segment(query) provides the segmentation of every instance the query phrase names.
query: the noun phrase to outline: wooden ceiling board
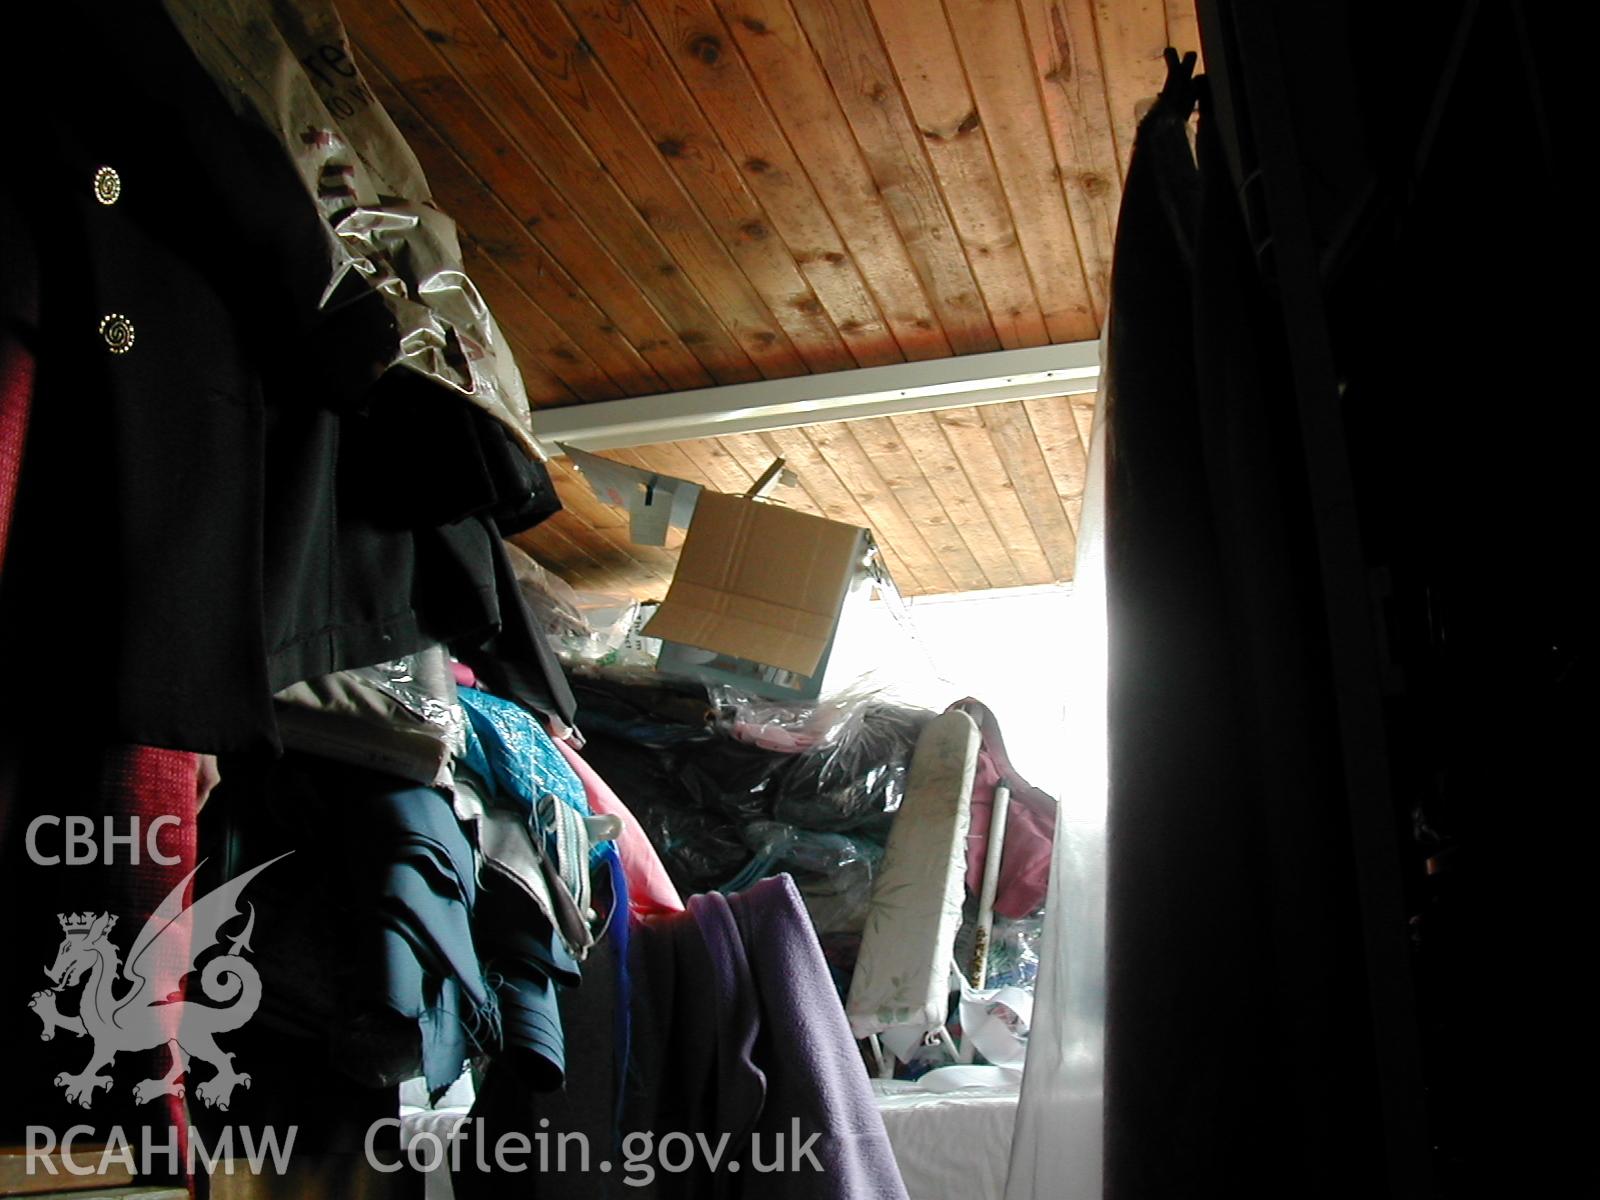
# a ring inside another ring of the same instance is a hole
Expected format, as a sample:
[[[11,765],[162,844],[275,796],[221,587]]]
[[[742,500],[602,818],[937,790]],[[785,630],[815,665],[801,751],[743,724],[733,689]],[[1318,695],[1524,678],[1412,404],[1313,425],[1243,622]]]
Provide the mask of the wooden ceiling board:
[[[1030,523],[979,409],[946,409],[933,415],[963,468],[997,536],[1015,565],[1023,586],[1051,582],[1054,577],[1048,560]]]
[[[888,47],[895,71],[968,261],[981,264],[980,284],[1000,345],[1009,348],[1045,344],[1049,339],[1046,321],[1028,269],[1012,214],[952,30],[926,0],[873,0],[872,13]]]
[[[1007,588],[1021,585],[1022,577],[972,486],[966,470],[935,417],[930,413],[895,416],[891,419],[910,450],[934,486],[949,520],[982,570],[985,588]]]
[[[989,144],[1016,227],[1019,244],[1043,314],[1048,342],[1092,340],[1099,330],[1071,216],[1062,193],[1060,168],[1057,163],[1021,16],[1014,4],[973,5],[956,3],[947,10],[977,104],[976,111]]]
[[[1163,47],[1198,48],[1194,9],[1185,0],[342,0],[340,8],[366,80],[418,154],[437,204],[458,222],[466,264],[523,370],[531,401],[542,408],[1096,337],[1105,314],[1117,208],[1137,120],[1164,81]],[[777,502],[872,528],[893,574],[909,594],[1044,584],[1070,577],[1095,398],[1075,396],[640,447],[613,456],[729,491],[744,491],[776,455],[786,457],[799,485],[774,491]],[[598,503],[561,459],[552,471],[569,510],[521,542],[586,584],[659,594],[674,567],[675,549],[631,546],[625,516]]]
[[[959,534],[942,501],[942,481],[912,454],[895,423],[886,417],[852,421],[845,425],[881,477],[908,520],[913,523],[930,556],[948,576],[955,591],[981,590],[989,585],[986,574]]]
[[[748,234],[746,226],[765,227],[758,205],[723,188],[702,185],[692,197],[671,165],[674,157],[647,133],[598,60],[591,44],[581,38],[558,4],[514,0],[479,0],[482,10],[541,85],[544,94],[650,227],[768,378],[856,365],[782,242]],[[618,70],[632,92],[641,88],[636,76]],[[694,182],[704,184],[709,177],[702,172]]]
[[[946,592],[958,590],[945,566],[929,546],[917,522],[907,514],[895,492],[856,437],[850,421],[807,427],[805,434],[864,512],[872,528],[881,532],[883,541],[894,546],[910,578],[909,588],[918,592]]]
[[[742,475],[752,483],[760,477],[774,461],[782,456],[772,451],[759,434],[734,434],[715,439],[715,446],[726,456]],[[822,515],[820,510],[802,484],[791,487],[784,484],[780,478],[778,489],[785,503],[800,510]],[[791,477],[797,479],[791,471]]]
[[[1161,46],[1194,37],[1193,11],[1179,0],[486,0],[346,0],[343,13],[372,81],[419,147],[441,203],[567,337],[560,341],[524,306],[525,341],[576,401],[609,391],[600,374],[624,394],[703,385],[690,359],[715,383],[1091,337],[1103,312],[1115,203],[1138,111],[1161,85]]]
[[[1055,401],[1022,401],[1033,433],[1074,533],[1078,531],[1076,516],[1068,506],[1070,501],[1082,498],[1087,472],[1087,452],[1073,418],[1070,405]]]
[[[527,225],[494,189],[484,186],[476,171],[461,156],[459,147],[450,147],[388,77],[370,69],[379,98],[424,165],[430,184],[437,194],[453,197],[452,215],[463,231],[463,247],[501,270],[522,294],[521,304],[531,306],[545,322],[556,327],[566,341],[558,340],[552,350],[563,363],[577,365],[579,353],[588,359],[582,387],[572,388],[584,400],[609,388],[617,395],[641,395],[670,386],[601,310],[565,268],[530,233]],[[497,321],[514,329],[524,322],[504,304],[488,296]],[[703,373],[693,370],[680,376],[691,387],[707,381]],[[487,296],[489,286],[469,264],[469,272]]]
[[[606,569],[590,557],[583,547],[560,530],[549,520],[532,529],[514,536],[511,540],[532,557],[552,568],[576,588],[591,590],[606,577]]]
[[[793,21],[785,0],[739,0],[721,3],[742,49],[752,55],[783,34],[783,41],[804,48],[807,39],[825,73],[865,159],[876,189],[883,196],[952,348],[958,355],[1002,348],[994,318],[984,305],[977,276],[987,277],[994,289],[1003,286],[1002,274],[979,257],[976,263],[968,260],[927,157],[920,130],[911,116],[888,56],[862,0],[792,0],[804,32],[788,30]]]
[[[1096,396],[1086,394],[1070,397],[1071,416],[1078,431],[1081,444],[1086,448],[1090,445],[1095,412]]]
[[[1093,0],[1094,28],[1105,73],[1104,81],[1118,161],[1124,179],[1137,125],[1153,98],[1160,92],[1166,76],[1163,52],[1168,43],[1166,10],[1163,0]]]
[[[1070,577],[1087,463],[1073,396],[931,413],[827,423],[784,430],[607,451],[605,456],[639,468],[685,478],[719,491],[742,494],[776,457],[783,457],[796,483],[774,487],[769,499],[804,511],[872,529],[896,584],[908,595],[1057,583]],[[674,529],[665,548],[634,547],[627,542],[627,515],[598,501],[566,459],[553,461],[551,471],[567,507],[558,520],[556,544],[538,543],[537,554],[559,569],[571,561],[606,590],[622,590],[644,597],[660,595],[684,536]]]
[[[564,393],[583,401],[620,398],[624,393],[534,300],[509,276],[496,259],[484,254],[474,241],[462,239],[463,264],[494,315],[497,323],[515,331],[519,365],[533,358],[547,378],[556,382]],[[540,405],[548,403],[549,383],[530,394],[530,401],[537,393]]]
[[[772,51],[745,61],[711,0],[682,0],[649,6],[651,21],[670,50],[685,82],[802,264],[821,264],[841,275],[858,275],[875,302],[893,342],[874,337],[871,356],[880,362],[948,356],[953,351],[940,326],[932,319],[922,283],[817,61],[809,52],[785,54],[781,46],[762,43],[757,48]],[[761,64],[766,89],[779,99],[770,105],[752,64]],[[872,329],[842,330],[850,337],[872,337]]]
[[[584,570],[591,570],[601,578],[634,580],[648,577],[649,572],[622,547],[613,545],[587,526],[571,511],[565,510],[540,524],[535,532],[527,534],[523,544],[544,561],[560,569],[570,564]],[[547,549],[556,557],[547,559],[543,552]]]
[[[799,369],[791,346],[775,348],[781,336],[747,301],[748,282],[727,274],[712,293],[730,306],[720,314],[698,289],[690,273],[706,267],[695,253],[694,234],[668,229],[661,214],[655,224],[635,207],[616,181],[556,108],[532,71],[473,0],[455,4],[404,0],[403,7],[436,60],[431,69],[450,71],[477,101],[481,119],[493,121],[530,162],[536,164],[551,186],[668,321],[680,341],[692,348],[718,382],[740,382]],[[748,343],[734,336],[740,326],[747,327]],[[566,264],[581,279],[582,263]],[[757,357],[768,357],[768,370],[762,370]],[[674,257],[673,248],[686,256],[682,263]],[[413,82],[401,75],[402,87]],[[448,209],[448,196],[439,200]]]
[[[1195,52],[1200,59],[1197,70],[1203,70],[1203,58],[1200,54],[1201,47],[1197,14],[1193,0],[1165,0],[1166,34],[1166,45],[1176,48],[1180,53]]]
[[[751,279],[766,279],[769,307],[789,328],[811,371],[831,370],[898,360],[898,353],[886,359],[874,342],[883,341],[883,322],[869,291],[853,270],[838,271],[823,256],[840,244],[836,232],[798,214],[783,188],[766,189],[779,210],[770,216],[751,181],[763,181],[760,174],[745,175],[686,86],[666,48],[636,7],[607,0],[560,0],[580,39],[580,61],[591,62],[597,57],[622,69],[634,114],[643,132],[712,222],[719,236],[734,248]]]
[[[757,375],[747,360],[724,363],[705,342],[684,343],[664,315],[673,309],[644,289],[636,275],[623,268],[559,190],[498,126],[437,57],[429,43],[404,14],[373,4],[378,11],[351,34],[362,52],[357,60],[377,64],[363,70],[398,124],[410,106],[393,104],[392,97],[404,96],[433,137],[412,144],[432,184],[437,202],[460,217],[458,200],[471,205],[473,190],[487,192],[503,203],[531,241],[548,254],[606,316],[598,328],[611,327],[627,339],[669,388],[684,389],[752,379]],[[435,180],[448,172],[447,145],[481,182],[477,189],[442,190]],[[469,237],[473,227],[460,221]]]
[[[730,494],[744,494],[756,481],[737,459],[732,456],[716,439],[699,439],[670,444],[687,457],[692,468],[715,490]]]
[[[1033,75],[1039,82],[1041,103],[1060,175],[1060,181],[1078,241],[1079,253],[1097,322],[1104,321],[1117,211],[1120,204],[1122,167],[1118,157],[1090,0],[1018,0],[1033,60]]]
[[[1048,564],[1053,581],[1072,578],[1076,538],[1056,490],[1055,483],[1026,413],[1020,403],[985,406],[981,411],[982,417]]]

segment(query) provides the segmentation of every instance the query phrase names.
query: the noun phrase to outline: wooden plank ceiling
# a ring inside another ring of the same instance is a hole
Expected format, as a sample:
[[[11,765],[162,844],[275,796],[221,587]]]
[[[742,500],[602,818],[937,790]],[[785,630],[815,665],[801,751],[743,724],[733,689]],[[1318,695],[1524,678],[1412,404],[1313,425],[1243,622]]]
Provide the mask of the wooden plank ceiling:
[[[537,0],[341,0],[340,8],[366,78],[421,159],[438,205],[459,222],[468,268],[510,341],[536,406],[560,405],[1096,337],[1103,318],[1117,208],[1137,117],[1163,81],[1162,47],[1198,48],[1192,0]],[[613,457],[738,491],[777,454],[786,458],[801,484],[776,496],[798,507],[874,527],[901,589],[915,595],[1070,578],[1090,398],[1076,396],[609,452]],[[538,554],[582,586],[661,593],[676,553],[629,545],[623,515],[599,505],[561,460],[552,465],[569,509],[531,540]]]
[[[814,514],[872,528],[899,589],[910,595],[1041,584],[1071,577],[1094,397],[1082,395],[805,427],[605,452],[608,457],[728,492],[744,492],[776,456],[784,458],[798,482],[773,490],[771,499]],[[528,550],[578,585],[596,590],[623,590],[643,598],[664,596],[681,536],[675,535],[667,548],[652,550],[627,543],[627,516],[598,503],[564,458],[551,465],[569,508],[520,540]]]

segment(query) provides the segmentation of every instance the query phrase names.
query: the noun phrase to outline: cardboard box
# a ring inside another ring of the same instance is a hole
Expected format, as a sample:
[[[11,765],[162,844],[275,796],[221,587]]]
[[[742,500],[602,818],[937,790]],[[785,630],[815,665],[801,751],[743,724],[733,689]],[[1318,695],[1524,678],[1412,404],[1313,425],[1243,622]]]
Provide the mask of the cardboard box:
[[[829,657],[826,653],[814,674],[809,676],[704,649],[663,640],[656,664],[656,670],[663,674],[697,681],[706,684],[728,684],[752,695],[775,700],[794,701],[815,699],[821,696],[827,676]]]
[[[664,642],[659,669],[709,680],[738,683],[774,696],[816,696],[847,595],[868,580],[872,541],[867,530],[741,497],[705,492],[701,495],[666,599],[643,632]]]

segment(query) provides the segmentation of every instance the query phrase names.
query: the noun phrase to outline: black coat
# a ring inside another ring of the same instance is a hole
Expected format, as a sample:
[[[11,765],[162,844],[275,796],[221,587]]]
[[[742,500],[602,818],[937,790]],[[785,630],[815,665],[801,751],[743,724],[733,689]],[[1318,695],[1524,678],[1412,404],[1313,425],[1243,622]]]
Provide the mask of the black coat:
[[[70,83],[40,97],[14,77],[0,84],[9,111],[35,114],[16,134],[3,229],[5,320],[33,343],[39,366],[12,534],[0,590],[0,649],[12,673],[1,705],[11,719],[27,721],[34,697],[15,683],[58,679],[85,697],[78,723],[116,740],[210,752],[277,744],[270,693],[301,678],[394,657],[433,641],[480,643],[502,626],[502,607],[520,603],[497,578],[498,520],[524,526],[556,507],[543,467],[528,462],[493,421],[455,394],[407,371],[378,376],[395,349],[393,322],[375,296],[354,276],[324,305],[330,258],[323,222],[281,148],[267,132],[236,117],[157,6],[64,4],[15,15],[13,44],[72,46]],[[531,668],[533,699],[571,719],[571,701],[552,657],[538,658],[531,628],[517,641]]]

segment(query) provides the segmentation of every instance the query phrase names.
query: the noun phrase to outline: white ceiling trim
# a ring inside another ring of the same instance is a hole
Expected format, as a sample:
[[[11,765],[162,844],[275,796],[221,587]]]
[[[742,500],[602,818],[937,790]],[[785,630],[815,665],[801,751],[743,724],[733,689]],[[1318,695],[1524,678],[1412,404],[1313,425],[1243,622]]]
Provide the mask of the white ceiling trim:
[[[1101,368],[1098,342],[1077,342],[699,389],[535,411],[532,416],[535,438],[553,455],[557,441],[592,451],[786,428],[819,423],[1085,393],[1096,390]]]

